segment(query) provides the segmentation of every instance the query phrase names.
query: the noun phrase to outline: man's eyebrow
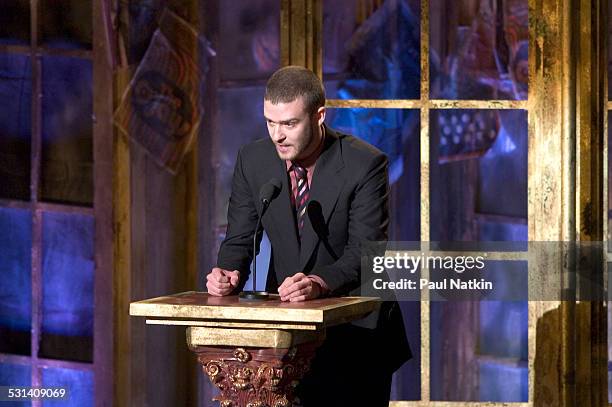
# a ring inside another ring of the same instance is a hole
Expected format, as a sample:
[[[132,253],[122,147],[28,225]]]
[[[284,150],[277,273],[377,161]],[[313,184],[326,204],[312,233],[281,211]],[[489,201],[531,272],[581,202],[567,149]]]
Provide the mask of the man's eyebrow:
[[[288,123],[299,121],[299,119],[297,118],[293,118],[289,119],[277,122],[280,124],[290,124]],[[264,115],[265,120],[270,122],[275,123],[277,123],[270,119],[265,116]]]

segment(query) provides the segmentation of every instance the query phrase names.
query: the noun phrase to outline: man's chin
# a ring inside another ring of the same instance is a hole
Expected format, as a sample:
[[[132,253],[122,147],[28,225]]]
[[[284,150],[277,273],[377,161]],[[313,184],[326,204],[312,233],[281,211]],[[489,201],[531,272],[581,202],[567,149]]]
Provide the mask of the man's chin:
[[[277,150],[277,154],[281,160],[290,161],[294,160],[295,158],[295,154],[290,152],[282,153]]]

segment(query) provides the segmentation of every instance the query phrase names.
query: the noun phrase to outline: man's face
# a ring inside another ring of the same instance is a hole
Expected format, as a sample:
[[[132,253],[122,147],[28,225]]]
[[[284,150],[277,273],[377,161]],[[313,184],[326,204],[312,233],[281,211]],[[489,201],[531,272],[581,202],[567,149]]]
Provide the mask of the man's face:
[[[317,148],[319,140],[318,126],[322,124],[324,116],[324,108],[320,108],[316,113],[312,114],[308,113],[304,105],[302,96],[293,101],[288,103],[272,104],[270,101],[264,100],[264,114],[270,136],[275,145],[279,157],[283,160],[298,160],[307,157]]]

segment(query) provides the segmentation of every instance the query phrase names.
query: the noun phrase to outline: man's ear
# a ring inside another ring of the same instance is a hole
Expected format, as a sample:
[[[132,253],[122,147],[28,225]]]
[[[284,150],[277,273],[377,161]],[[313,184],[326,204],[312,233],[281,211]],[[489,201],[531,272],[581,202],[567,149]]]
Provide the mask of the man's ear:
[[[326,114],[326,110],[325,106],[322,106],[318,108],[317,113],[316,111],[318,125],[321,126],[323,123],[325,119]]]

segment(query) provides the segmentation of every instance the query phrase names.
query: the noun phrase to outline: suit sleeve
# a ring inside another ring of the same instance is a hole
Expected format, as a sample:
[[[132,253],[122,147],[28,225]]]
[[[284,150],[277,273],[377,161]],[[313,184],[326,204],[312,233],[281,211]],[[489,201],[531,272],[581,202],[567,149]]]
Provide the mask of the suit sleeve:
[[[232,181],[231,195],[229,201],[227,216],[228,225],[226,231],[226,236],[220,247],[218,255],[217,266],[227,270],[238,270],[242,276],[238,289],[242,287],[250,275],[250,265],[253,257],[252,242],[254,230],[257,220],[257,212],[253,195],[246,178],[242,158],[244,154],[241,147],[238,153]]]
[[[369,242],[386,242],[388,235],[389,214],[388,205],[389,194],[388,171],[388,161],[385,155],[380,154],[370,163],[356,188],[354,197],[351,204],[348,216],[348,238],[342,256],[332,264],[317,268],[311,273],[321,277],[327,285],[331,295],[340,295],[345,294],[359,286],[361,281],[361,260],[363,246]]]

